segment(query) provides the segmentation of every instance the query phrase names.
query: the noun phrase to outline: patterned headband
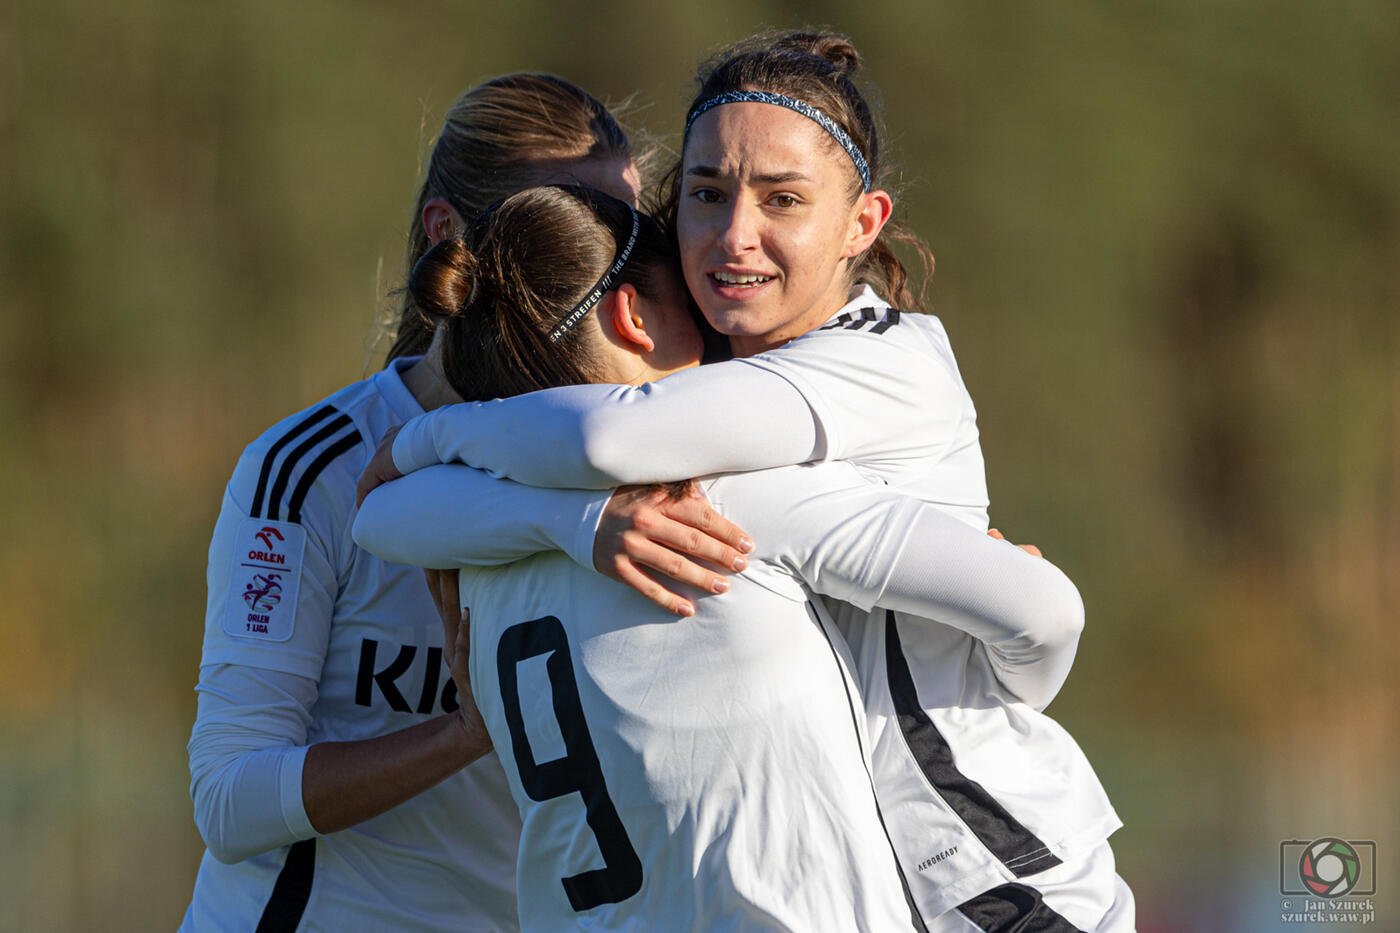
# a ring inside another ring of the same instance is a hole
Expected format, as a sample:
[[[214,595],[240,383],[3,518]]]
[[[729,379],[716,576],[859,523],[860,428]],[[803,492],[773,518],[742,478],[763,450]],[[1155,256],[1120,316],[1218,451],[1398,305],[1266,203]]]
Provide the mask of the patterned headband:
[[[617,277],[628,260],[636,243],[640,227],[640,219],[636,210],[630,207],[632,220],[631,230],[627,241],[617,254],[615,260],[586,296],[566,314],[548,335],[550,342],[557,342],[583,319],[596,306],[603,296],[614,287]]]
[[[864,191],[869,192],[873,186],[868,163],[859,148],[847,133],[831,118],[815,107],[803,101],[780,94],[762,91],[731,91],[714,96],[694,106],[687,117],[685,132],[687,136],[693,124],[699,117],[713,108],[727,104],[746,102],[756,102],[784,107],[805,116],[819,125],[843,148],[853,161],[862,181]]]

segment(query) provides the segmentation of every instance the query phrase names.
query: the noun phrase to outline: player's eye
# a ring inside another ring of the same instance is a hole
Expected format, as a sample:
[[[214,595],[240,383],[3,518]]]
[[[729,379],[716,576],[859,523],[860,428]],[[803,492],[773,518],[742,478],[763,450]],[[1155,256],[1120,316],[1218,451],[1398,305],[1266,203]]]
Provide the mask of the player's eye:
[[[692,189],[691,196],[701,203],[708,204],[714,204],[719,203],[722,199],[721,194],[715,189],[706,187]]]
[[[769,200],[770,204],[776,207],[785,209],[797,206],[800,202],[796,197],[790,194],[781,193],[772,196]]]

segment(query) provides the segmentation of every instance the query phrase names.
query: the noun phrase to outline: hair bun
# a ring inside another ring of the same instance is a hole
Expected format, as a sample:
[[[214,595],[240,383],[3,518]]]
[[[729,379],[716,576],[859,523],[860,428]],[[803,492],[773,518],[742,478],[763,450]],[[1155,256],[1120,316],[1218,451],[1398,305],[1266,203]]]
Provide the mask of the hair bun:
[[[409,280],[408,287],[415,304],[432,320],[436,321],[451,317],[462,312],[471,301],[478,269],[478,261],[461,237],[451,237],[438,243],[425,252],[415,265]]]
[[[793,32],[782,37],[775,43],[776,47],[789,49],[812,55],[823,59],[833,66],[838,73],[845,76],[851,76],[858,72],[861,66],[861,59],[859,53],[849,38],[841,34],[833,32]]]

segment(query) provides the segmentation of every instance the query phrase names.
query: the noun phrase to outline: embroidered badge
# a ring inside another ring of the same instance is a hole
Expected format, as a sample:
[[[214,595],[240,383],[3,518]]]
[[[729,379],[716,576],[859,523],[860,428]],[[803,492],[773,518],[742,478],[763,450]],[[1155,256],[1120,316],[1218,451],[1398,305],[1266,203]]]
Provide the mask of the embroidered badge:
[[[241,524],[236,535],[223,629],[227,635],[277,642],[289,640],[293,633],[306,531],[301,525],[250,517]]]

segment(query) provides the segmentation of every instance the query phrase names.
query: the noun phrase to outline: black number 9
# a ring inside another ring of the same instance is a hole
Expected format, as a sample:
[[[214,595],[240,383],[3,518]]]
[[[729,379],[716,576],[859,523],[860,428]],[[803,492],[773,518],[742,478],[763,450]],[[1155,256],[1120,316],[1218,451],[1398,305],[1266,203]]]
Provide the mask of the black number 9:
[[[497,650],[498,677],[516,765],[524,789],[531,798],[541,802],[575,792],[581,794],[586,810],[586,821],[594,833],[605,867],[560,879],[573,909],[580,912],[608,903],[618,903],[638,893],[644,877],[641,864],[607,789],[605,780],[583,712],[566,633],[558,617],[548,616],[512,626],[503,632]],[[561,729],[567,755],[553,761],[537,764],[526,735],[520,705],[517,672],[518,662],[552,652],[545,664],[551,687],[553,710]]]

